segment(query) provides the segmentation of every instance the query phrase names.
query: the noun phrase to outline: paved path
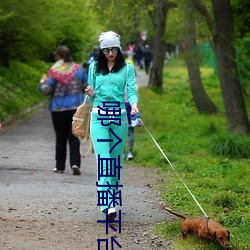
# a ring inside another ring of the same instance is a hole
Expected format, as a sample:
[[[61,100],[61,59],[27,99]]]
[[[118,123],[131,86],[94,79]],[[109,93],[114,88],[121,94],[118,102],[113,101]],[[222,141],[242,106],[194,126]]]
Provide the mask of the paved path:
[[[96,162],[93,154],[82,160],[82,176],[73,176],[68,162],[66,170],[64,174],[57,174],[52,171],[55,165],[54,156],[54,133],[49,112],[47,107],[36,112],[36,113],[11,127],[0,130],[0,222],[15,218],[22,218],[22,220],[42,221],[47,220],[63,223],[63,221],[91,223],[94,232],[97,231],[95,227],[101,227],[95,221],[104,219],[97,206],[96,177]],[[134,225],[133,229],[136,232],[127,233],[127,237],[132,237],[131,235],[138,231],[144,225],[148,225],[146,230],[152,230],[154,224],[166,220],[167,216],[164,212],[159,209],[159,202],[158,193],[152,188],[159,180],[156,170],[150,170],[142,168],[136,168],[130,165],[124,164],[123,169],[123,182],[124,187],[122,188],[123,204],[121,208],[123,225]],[[32,241],[36,247],[29,248],[30,239],[25,236],[23,232],[19,230],[21,239],[18,241],[14,235],[11,239],[10,232],[6,228],[6,236],[8,232],[9,241],[4,236],[0,237],[0,249],[98,249],[93,246],[96,242],[96,238],[91,244],[85,241],[85,247],[76,247],[56,248],[48,244],[43,248],[39,240],[34,242],[34,238]],[[147,242],[148,238],[140,247],[142,249],[162,249],[159,247],[155,248]],[[138,85],[142,86],[147,78],[144,73],[138,76]],[[124,239],[125,249],[137,249],[139,244],[134,242],[135,248],[132,243],[127,243],[128,248]],[[10,225],[0,223],[0,230],[6,227]],[[82,238],[87,237],[83,232]],[[17,234],[15,226],[14,227],[14,233]],[[97,235],[91,235],[95,238]],[[17,240],[13,243],[13,239]]]
[[[82,172],[82,176],[73,176],[68,162],[65,174],[57,174],[52,171],[55,165],[54,156],[54,134],[49,113],[46,108],[40,110],[32,116],[26,119],[19,124],[0,133],[0,192],[1,208],[15,207],[16,202],[25,204],[29,202],[31,198],[34,198],[34,210],[38,207],[44,209],[49,204],[53,204],[56,196],[56,201],[66,205],[65,200],[74,200],[74,206],[78,207],[79,213],[74,213],[63,216],[71,216],[71,218],[77,220],[85,217],[85,220],[92,220],[99,217],[100,213],[95,204],[97,203],[96,182],[96,163],[94,153],[82,160],[82,164],[81,168]],[[153,204],[143,202],[147,200],[147,193],[151,189],[145,187],[153,184],[150,178],[144,179],[148,175],[144,172],[141,176],[133,176],[134,167],[125,165],[123,170],[124,184],[122,191],[124,200],[128,202],[122,210],[126,213],[133,208],[131,206],[136,206],[142,212],[131,214],[125,218],[128,220],[141,220],[142,222],[159,221],[163,216],[154,214],[143,217],[137,217],[138,214],[145,214],[148,209],[153,209]],[[31,211],[26,209],[24,204],[22,214],[30,215]],[[140,203],[138,206],[128,201],[133,201],[130,197],[136,197],[136,203]],[[51,216],[62,217],[60,210]],[[88,214],[83,212],[88,210]]]
[[[138,86],[139,87],[143,87],[147,86],[148,82],[148,77],[149,79],[148,75],[145,74],[143,70],[141,70],[138,68],[136,68],[136,73],[137,77],[136,78],[136,82]]]

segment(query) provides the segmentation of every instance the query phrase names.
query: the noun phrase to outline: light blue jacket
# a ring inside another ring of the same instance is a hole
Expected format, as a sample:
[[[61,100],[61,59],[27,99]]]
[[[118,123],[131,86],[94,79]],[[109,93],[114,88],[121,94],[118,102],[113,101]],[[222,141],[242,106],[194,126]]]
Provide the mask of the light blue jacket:
[[[105,75],[95,73],[95,61],[89,66],[88,77],[88,84],[95,89],[95,97],[90,99],[94,100],[93,101],[93,108],[98,106],[103,107],[103,102],[120,102],[120,108],[125,110],[125,102],[124,97],[125,89],[126,87],[126,94],[130,104],[137,103],[138,101],[136,87],[135,71],[133,65],[127,62],[126,65],[117,72],[111,72]]]

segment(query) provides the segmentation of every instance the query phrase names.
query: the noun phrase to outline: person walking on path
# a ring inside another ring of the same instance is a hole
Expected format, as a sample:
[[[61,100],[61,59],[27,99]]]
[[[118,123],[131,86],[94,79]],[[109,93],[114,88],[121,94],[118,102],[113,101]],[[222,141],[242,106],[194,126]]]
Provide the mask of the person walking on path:
[[[144,59],[144,63],[145,69],[146,74],[149,74],[149,71],[151,63],[153,56],[152,57],[152,52],[148,45],[146,43],[143,54]]]
[[[128,124],[129,124],[128,131],[127,140],[128,138],[128,150],[126,159],[128,160],[132,160],[134,158],[133,154],[134,142],[134,128],[131,124],[131,106],[125,94],[125,102],[127,114]],[[134,63],[132,59],[128,57],[128,55],[125,51],[123,54],[125,61],[131,63],[134,67]],[[136,74],[136,69],[135,71],[135,76]],[[136,84],[136,88],[137,90],[137,86]],[[138,93],[137,91],[137,95],[138,97]]]
[[[101,203],[99,199],[98,204],[101,208],[101,212],[108,214],[108,220],[114,220],[116,216],[116,208],[117,200],[112,195],[117,192],[116,187],[120,182],[123,151],[128,131],[128,125],[124,94],[125,88],[127,93],[127,97],[131,105],[131,115],[135,115],[138,111],[137,104],[137,96],[135,84],[135,71],[133,65],[125,62],[124,58],[121,52],[120,41],[120,36],[111,30],[100,34],[99,38],[100,46],[100,51],[98,59],[89,66],[88,81],[89,86],[86,88],[86,92],[93,101],[93,107],[91,117],[90,131],[95,153],[97,163],[98,187],[98,197],[108,196],[107,203]],[[105,163],[101,161],[106,160]],[[117,144],[118,136],[119,139]]]
[[[56,137],[56,150],[55,155],[56,165],[53,172],[60,173],[64,173],[66,166],[67,145],[67,141],[69,141],[70,161],[70,165],[73,171],[73,175],[80,175],[81,173],[80,169],[81,163],[81,159],[79,150],[80,142],[72,133],[71,124],[72,126],[72,118],[77,108],[84,101],[84,87],[86,87],[87,79],[87,74],[80,65],[73,61],[70,50],[67,46],[59,46],[56,50],[54,55],[56,60],[55,64],[50,69],[47,76],[43,77],[39,85],[39,89],[43,94],[52,96],[51,97],[49,108]]]

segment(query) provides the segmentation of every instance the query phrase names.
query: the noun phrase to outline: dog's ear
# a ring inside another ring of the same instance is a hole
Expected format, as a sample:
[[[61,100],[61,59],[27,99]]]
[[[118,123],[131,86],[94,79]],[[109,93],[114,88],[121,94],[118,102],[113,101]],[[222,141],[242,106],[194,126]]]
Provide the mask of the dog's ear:
[[[216,240],[216,230],[213,234],[213,239]]]
[[[230,240],[230,232],[231,231],[227,230],[228,234],[228,238],[227,236],[229,242]]]

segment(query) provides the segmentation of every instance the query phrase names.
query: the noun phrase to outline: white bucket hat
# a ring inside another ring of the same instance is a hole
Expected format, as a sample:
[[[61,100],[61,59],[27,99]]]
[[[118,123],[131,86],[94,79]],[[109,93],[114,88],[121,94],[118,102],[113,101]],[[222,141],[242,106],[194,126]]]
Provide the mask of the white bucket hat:
[[[120,36],[116,33],[112,31],[107,31],[109,32],[104,32],[99,35],[100,49],[102,49],[112,47],[119,47],[120,49]]]

